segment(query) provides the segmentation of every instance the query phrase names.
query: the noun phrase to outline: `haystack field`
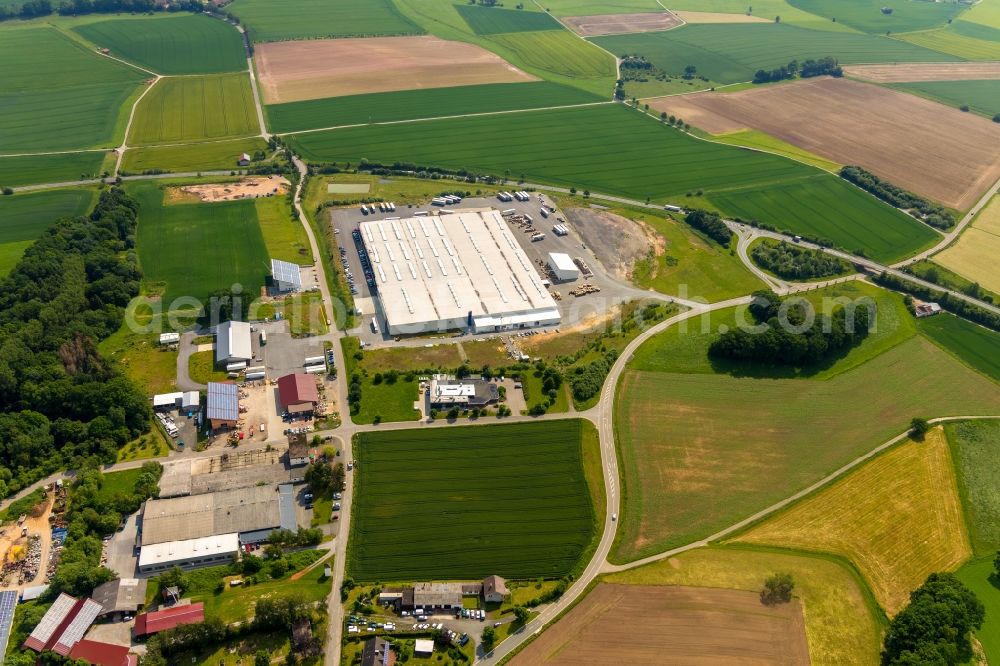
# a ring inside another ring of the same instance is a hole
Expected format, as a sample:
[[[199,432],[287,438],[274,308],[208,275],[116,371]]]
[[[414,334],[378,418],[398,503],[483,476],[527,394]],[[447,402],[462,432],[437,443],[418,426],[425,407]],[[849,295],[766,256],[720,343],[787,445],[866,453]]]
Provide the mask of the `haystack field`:
[[[763,606],[757,593],[747,591],[675,586],[603,584],[599,585],[561,619],[532,642],[510,662],[514,666],[596,664],[702,664],[739,663],[759,665],[778,664],[785,666],[806,665],[810,663],[802,609],[798,600],[772,607]]]
[[[578,34],[585,37],[659,31],[667,30],[682,24],[681,20],[671,12],[651,12],[649,13],[613,14],[563,17],[562,21]]]
[[[460,86],[490,83],[512,83],[538,80],[488,51],[475,45],[444,40],[431,36],[408,36],[403,37],[357,38],[279,42],[260,44],[255,49],[255,59],[266,104],[272,104],[357,94]]]
[[[763,87],[727,94],[709,92],[648,100],[656,112],[665,111],[714,134],[726,133],[746,128],[756,129],[838,163],[860,165],[892,183],[959,210],[968,210],[1000,175],[1000,126],[984,118],[901,92],[851,80],[822,77],[784,85]]]
[[[923,63],[872,65],[852,65],[844,68],[847,75],[877,83],[977,80],[993,80],[1000,79],[1000,62],[964,62],[960,63]]]
[[[711,23],[770,23],[771,19],[746,14],[713,12],[687,11],[674,11],[673,13],[686,23],[700,24]]]

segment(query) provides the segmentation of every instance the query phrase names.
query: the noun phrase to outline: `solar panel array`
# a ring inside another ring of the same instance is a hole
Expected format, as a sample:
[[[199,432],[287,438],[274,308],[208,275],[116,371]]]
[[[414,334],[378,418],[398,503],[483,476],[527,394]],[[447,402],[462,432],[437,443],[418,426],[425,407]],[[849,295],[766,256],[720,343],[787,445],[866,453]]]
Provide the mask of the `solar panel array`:
[[[301,282],[300,267],[293,263],[275,259],[271,259],[272,276],[275,281],[279,281],[290,284],[296,289],[301,288]]]
[[[17,604],[18,596],[17,592],[13,590],[2,590],[0,593],[0,654],[6,654],[6,650],[9,639],[13,621],[15,608]]]

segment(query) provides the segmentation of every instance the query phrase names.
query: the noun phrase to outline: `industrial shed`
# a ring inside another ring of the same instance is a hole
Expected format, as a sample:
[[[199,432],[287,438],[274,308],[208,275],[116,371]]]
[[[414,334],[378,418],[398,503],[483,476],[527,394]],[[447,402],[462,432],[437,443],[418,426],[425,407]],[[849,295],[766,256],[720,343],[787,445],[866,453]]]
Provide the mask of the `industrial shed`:
[[[223,427],[235,427],[239,419],[239,405],[238,388],[235,384],[226,382],[208,382],[207,417],[211,424],[212,429],[217,429]]]
[[[283,293],[300,291],[302,287],[300,268],[297,264],[276,259],[271,259],[271,265],[272,279],[275,289],[279,292]]]
[[[91,598],[102,606],[101,616],[117,613],[130,613],[134,612],[144,605],[147,583],[146,579],[120,578],[100,585],[94,589]]]
[[[536,270],[498,211],[459,211],[448,215],[362,222],[359,231],[371,263],[371,271],[389,334],[395,335],[459,329],[477,332],[489,332],[559,324],[560,315],[554,300],[543,285]]]
[[[235,533],[154,544],[142,547],[138,561],[138,569],[140,573],[153,573],[166,570],[176,566],[183,568],[216,565],[232,562],[239,553],[239,535]]]
[[[570,256],[564,253],[549,253],[547,263],[557,281],[569,281],[576,280],[579,276],[580,271]]]
[[[278,379],[279,402],[282,408],[290,413],[310,412],[314,410],[319,401],[319,396],[315,377],[304,373],[293,373]]]
[[[217,365],[223,366],[241,362],[245,363],[253,358],[251,335],[251,325],[245,322],[235,321],[230,321],[217,325],[216,332],[215,361]]]
[[[50,650],[62,656],[68,656],[73,647],[82,639],[102,610],[102,605],[88,598],[77,599],[62,592],[26,639],[24,647],[39,652]]]

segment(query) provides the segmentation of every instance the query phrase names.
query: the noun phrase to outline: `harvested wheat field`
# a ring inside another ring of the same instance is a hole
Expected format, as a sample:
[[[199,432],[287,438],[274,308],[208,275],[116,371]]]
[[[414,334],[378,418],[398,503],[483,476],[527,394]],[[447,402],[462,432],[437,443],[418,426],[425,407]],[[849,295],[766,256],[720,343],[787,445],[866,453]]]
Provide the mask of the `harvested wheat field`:
[[[798,600],[772,607],[764,606],[755,592],[689,587],[600,584],[569,612],[524,649],[510,662],[513,666],[579,664],[657,664],[714,665],[723,663],[801,665],[810,664],[802,611]]]
[[[560,19],[575,32],[584,37],[612,35],[669,30],[682,24],[681,20],[671,12],[653,12],[651,13],[616,14],[564,17]]]
[[[887,64],[883,65],[854,65],[844,67],[845,72],[851,76],[877,83],[977,80],[993,80],[1000,79],[1000,62],[964,62],[960,63]]]
[[[254,56],[266,104],[272,104],[357,94],[484,84],[533,81],[537,78],[520,70],[493,53],[475,45],[445,40],[430,36],[358,38],[275,42],[256,45]]]
[[[997,269],[997,257],[1000,257],[1000,196],[996,196],[976,217],[971,226],[964,231],[957,242],[933,257],[934,261],[966,278],[978,283],[984,288],[994,292],[1000,292],[1000,273]]]
[[[771,19],[746,14],[711,12],[683,11],[674,11],[673,13],[686,23],[699,24],[732,23],[770,23]]]
[[[954,570],[972,555],[962,511],[948,443],[942,427],[930,431],[922,443],[907,441],[782,513],[735,539],[747,543],[829,552],[846,557],[855,565],[867,581],[880,605],[892,616],[906,604],[910,593],[932,572]]]
[[[733,93],[700,93],[647,100],[657,112],[664,111],[716,135],[746,129],[756,129],[838,163],[859,165],[901,187],[959,210],[969,209],[1000,175],[1000,124],[922,98],[870,84],[843,79],[822,77],[788,84],[762,87]]]

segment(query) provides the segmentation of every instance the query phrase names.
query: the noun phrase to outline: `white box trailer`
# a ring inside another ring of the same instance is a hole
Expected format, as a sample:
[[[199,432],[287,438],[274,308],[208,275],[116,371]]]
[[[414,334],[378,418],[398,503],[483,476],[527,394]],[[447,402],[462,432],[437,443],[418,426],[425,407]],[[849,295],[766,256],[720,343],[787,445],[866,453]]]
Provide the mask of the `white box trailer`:
[[[261,380],[265,378],[265,372],[261,371],[250,373],[249,371],[245,376],[245,380],[250,381]]]
[[[326,368],[325,364],[323,365],[313,365],[306,367],[304,371],[308,374],[318,374],[326,372]]]
[[[227,364],[226,367],[227,372],[239,371],[244,369],[247,367],[247,363],[244,361],[240,361]]]
[[[303,365],[307,366],[325,363],[325,356],[314,356],[305,358]]]

